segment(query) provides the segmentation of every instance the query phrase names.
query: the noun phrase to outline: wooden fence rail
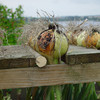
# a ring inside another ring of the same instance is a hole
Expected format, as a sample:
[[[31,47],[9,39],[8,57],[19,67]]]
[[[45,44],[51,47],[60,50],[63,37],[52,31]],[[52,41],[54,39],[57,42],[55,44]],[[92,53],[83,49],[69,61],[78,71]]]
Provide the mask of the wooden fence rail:
[[[72,84],[78,83],[91,82],[96,81],[100,81],[100,52],[99,50],[91,49],[87,49],[82,47],[70,46],[69,50],[64,59],[66,64],[52,65],[46,65],[45,67],[41,68],[35,67],[36,65],[36,58],[40,55],[29,47],[27,46],[1,46],[0,49],[0,89],[17,88],[31,87],[38,86],[44,86],[61,84],[65,84],[74,83]]]

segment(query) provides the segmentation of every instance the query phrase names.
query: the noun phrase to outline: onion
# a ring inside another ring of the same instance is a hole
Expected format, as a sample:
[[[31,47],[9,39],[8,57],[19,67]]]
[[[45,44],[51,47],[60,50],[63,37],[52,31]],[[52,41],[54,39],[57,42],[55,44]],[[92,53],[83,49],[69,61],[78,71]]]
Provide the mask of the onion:
[[[87,32],[85,31],[84,31],[81,33],[80,34],[77,38],[77,45],[81,46],[85,46],[85,40],[87,36]]]
[[[52,64],[54,59],[57,59],[64,55],[67,51],[68,49],[68,41],[66,35],[62,32],[58,30],[60,29],[55,29],[57,28],[53,25],[51,28],[44,31],[40,33],[38,37],[34,39],[32,36],[29,40],[29,45],[35,50],[39,53],[44,56],[48,59],[48,63],[51,64]]]
[[[97,42],[96,47],[98,49],[100,49],[100,38]]]
[[[100,34],[97,32],[93,32],[92,35],[88,35],[87,40],[87,47],[96,47],[97,43],[100,38]]]
[[[70,44],[73,44],[72,39],[72,32],[70,31],[65,33],[67,34],[66,35],[68,39]]]

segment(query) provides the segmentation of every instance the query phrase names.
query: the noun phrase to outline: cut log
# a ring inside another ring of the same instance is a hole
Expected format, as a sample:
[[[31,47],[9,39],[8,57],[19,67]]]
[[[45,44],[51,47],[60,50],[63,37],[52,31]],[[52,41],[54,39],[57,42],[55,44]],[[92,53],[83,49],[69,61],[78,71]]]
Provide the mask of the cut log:
[[[36,63],[38,66],[39,67],[44,67],[45,66],[47,62],[46,58],[42,56],[38,56],[36,59]]]

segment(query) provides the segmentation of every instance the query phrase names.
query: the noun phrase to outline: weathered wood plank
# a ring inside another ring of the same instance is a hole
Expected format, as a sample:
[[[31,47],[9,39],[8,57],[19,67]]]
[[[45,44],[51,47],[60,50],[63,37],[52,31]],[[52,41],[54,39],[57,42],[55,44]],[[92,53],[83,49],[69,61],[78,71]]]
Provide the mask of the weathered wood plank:
[[[34,66],[36,61],[38,57],[42,57],[42,56],[28,46],[20,45],[22,46],[16,45],[14,46],[0,46],[0,69],[9,68],[16,68],[25,67],[29,67]],[[39,62],[40,64],[40,61]]]
[[[75,64],[88,63],[93,63],[100,62],[100,50],[88,48],[76,46],[70,45],[69,48],[69,50],[67,54],[66,55],[66,63],[69,64]]]
[[[37,53],[28,46],[20,45],[15,45],[13,46],[0,46],[0,60],[5,59],[11,59],[24,58],[35,58],[34,52],[35,53]]]
[[[96,81],[100,81],[100,63],[91,63],[89,64],[85,64],[73,65],[75,66],[71,65],[64,64],[62,65],[49,65],[43,68],[34,67],[26,68],[10,69],[6,69],[0,70],[0,89],[15,88],[34,87],[32,86],[42,86],[55,85],[74,83],[72,84],[78,83],[82,83],[87,82],[85,83]]]
[[[0,69],[11,68],[19,68],[21,67],[24,68],[22,67],[26,68],[24,67],[34,66],[35,62],[35,57],[33,53],[32,55],[32,51],[34,54],[34,51],[32,50],[27,46],[20,46],[16,45],[18,46],[1,46],[0,49]],[[31,59],[33,63],[30,65]]]
[[[20,58],[18,59],[10,59],[0,60],[0,69],[4,69],[15,68],[21,68],[19,67],[23,68],[27,68],[26,67],[34,66],[35,62],[34,58],[33,60],[33,64],[31,65],[30,64],[30,60],[32,59],[25,59],[27,58],[23,59],[25,58],[21,59]]]

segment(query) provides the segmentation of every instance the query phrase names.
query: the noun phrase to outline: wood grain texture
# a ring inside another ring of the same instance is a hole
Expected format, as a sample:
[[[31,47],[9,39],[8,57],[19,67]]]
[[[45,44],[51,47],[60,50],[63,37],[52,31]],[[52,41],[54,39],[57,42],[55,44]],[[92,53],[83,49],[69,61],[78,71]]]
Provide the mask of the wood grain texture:
[[[23,45],[16,45],[14,46],[0,46],[0,60],[7,59],[11,59],[24,58],[35,58],[34,52],[35,53],[37,53],[28,46],[23,46],[25,45],[21,46]]]
[[[69,48],[67,55],[66,53],[66,57],[65,60],[66,58],[66,63],[69,64],[76,64],[89,63],[93,63],[100,62],[100,50],[94,49],[83,47],[70,45]]]
[[[36,86],[42,86],[57,85],[73,83],[73,84],[78,83],[86,83],[96,81],[100,81],[100,63],[92,63],[88,64],[83,64],[73,65],[75,66],[71,65],[64,64],[62,65],[50,65],[46,66],[43,68],[34,67],[26,68],[9,69],[6,69],[0,70],[0,89],[15,88],[33,87]]]

